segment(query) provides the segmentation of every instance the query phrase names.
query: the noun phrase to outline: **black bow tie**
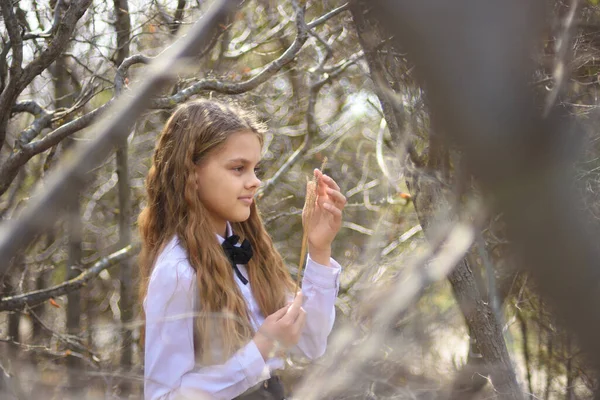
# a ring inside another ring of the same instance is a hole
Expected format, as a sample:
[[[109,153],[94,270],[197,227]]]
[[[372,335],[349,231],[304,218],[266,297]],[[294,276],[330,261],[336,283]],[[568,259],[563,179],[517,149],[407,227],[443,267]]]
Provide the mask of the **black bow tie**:
[[[238,269],[237,264],[247,264],[253,256],[253,251],[250,242],[245,238],[240,247],[235,246],[239,240],[239,236],[235,235],[231,235],[222,243],[222,247],[231,263],[236,274],[242,283],[245,285],[249,282],[242,274],[240,270]]]

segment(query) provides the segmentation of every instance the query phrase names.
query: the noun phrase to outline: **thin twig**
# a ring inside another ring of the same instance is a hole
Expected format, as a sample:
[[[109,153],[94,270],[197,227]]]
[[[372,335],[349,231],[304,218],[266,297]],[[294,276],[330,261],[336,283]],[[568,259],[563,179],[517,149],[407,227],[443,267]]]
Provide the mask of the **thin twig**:
[[[81,288],[89,281],[98,275],[104,270],[118,263],[124,259],[130,258],[139,251],[139,245],[130,245],[100,260],[76,277],[60,284],[52,287],[23,294],[0,298],[0,311],[15,310],[28,306],[32,307],[49,299],[60,296]]]

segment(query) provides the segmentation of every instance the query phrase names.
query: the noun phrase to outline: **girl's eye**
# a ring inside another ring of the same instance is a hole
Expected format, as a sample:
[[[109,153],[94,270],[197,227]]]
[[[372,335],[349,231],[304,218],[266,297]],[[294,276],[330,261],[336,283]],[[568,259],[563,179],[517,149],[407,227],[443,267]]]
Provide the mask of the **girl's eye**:
[[[244,168],[243,166],[237,166],[239,167],[234,167],[233,170],[237,172],[242,172]]]
[[[256,167],[255,169],[254,167],[254,173],[256,177],[260,178],[262,174],[262,169],[260,167]]]

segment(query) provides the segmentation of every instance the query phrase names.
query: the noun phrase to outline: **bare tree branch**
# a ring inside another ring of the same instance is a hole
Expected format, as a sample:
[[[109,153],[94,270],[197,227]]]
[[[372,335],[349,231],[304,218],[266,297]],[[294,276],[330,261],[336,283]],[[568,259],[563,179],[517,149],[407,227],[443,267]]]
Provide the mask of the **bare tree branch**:
[[[58,57],[68,44],[77,23],[91,4],[92,0],[78,0],[71,3],[57,29],[54,37],[40,55],[20,71],[20,64],[22,60],[22,40],[20,33],[15,37],[14,29],[18,29],[18,27],[9,28],[9,32],[13,48],[13,61],[11,67],[11,76],[8,84],[0,96],[0,150],[5,142],[7,124],[10,114],[9,112],[15,99],[28,84],[54,61]],[[2,2],[2,11],[6,21],[11,26],[15,23],[12,8],[7,5],[11,2]],[[18,71],[17,76],[13,76],[13,70]],[[18,43],[20,50],[14,50]],[[15,57],[19,64],[18,69],[16,64]]]
[[[273,38],[284,30],[290,21],[287,17],[285,20],[280,22],[275,26],[264,33],[259,34],[259,36],[254,39],[252,43],[247,43],[243,45],[239,48],[232,51],[225,51],[222,56],[227,59],[237,59],[255,49],[259,47],[263,44],[273,39]]]
[[[279,179],[295,164],[308,149],[312,140],[312,138],[308,131],[304,134],[304,139],[301,145],[291,154],[283,165],[279,168],[275,174],[265,182],[263,186],[259,189],[258,194],[258,198],[268,195]]]
[[[20,148],[28,143],[40,134],[43,129],[48,127],[50,124],[54,115],[51,113],[46,112],[34,121],[30,127],[22,132],[15,143],[15,148]]]
[[[346,3],[341,6],[332,10],[331,11],[312,21],[307,24],[308,29],[312,29],[317,26],[322,24],[340,13],[344,11],[349,10],[350,3]]]
[[[214,91],[225,94],[240,94],[252,90],[269,79],[284,66],[294,60],[306,41],[308,36],[308,32],[306,24],[304,20],[304,8],[296,6],[296,15],[297,35],[291,46],[278,58],[269,64],[255,76],[243,82],[236,83],[220,81],[213,79],[204,79],[188,87],[169,97],[159,98],[152,101],[152,108],[159,109],[170,109],[193,96],[203,91]]]
[[[108,79],[98,73],[103,61],[100,61],[98,64],[94,65],[88,62],[83,62],[74,54],[70,52],[63,52],[61,56],[69,57],[91,75],[109,85],[113,83]]]
[[[10,43],[12,50],[12,58],[10,68],[10,79],[16,81],[19,79],[22,72],[23,50],[23,42],[19,26],[11,1],[4,1],[0,6],[9,37]]]
[[[3,92],[6,84],[6,80],[8,75],[8,69],[9,69],[7,61],[8,53],[11,49],[9,38],[6,42],[3,34],[0,38],[2,42],[2,50],[0,53],[0,93]]]
[[[29,161],[32,157],[45,151],[61,142],[65,138],[87,127],[112,104],[113,99],[102,106],[88,113],[81,117],[63,125],[48,134],[41,139],[22,146],[18,151],[11,153],[8,159],[4,162],[0,168],[0,195],[4,194],[18,173],[19,169]]]
[[[46,125],[42,126],[45,121],[49,118],[54,118],[54,114],[47,112],[39,120],[38,124],[30,128],[31,133],[23,133],[28,140],[23,139],[19,141],[19,149],[15,152],[11,153],[9,157],[0,167],[0,195],[4,194],[18,173],[19,169],[29,161],[32,157],[45,151],[61,142],[62,140],[87,127],[107,109],[108,109],[114,100],[114,98],[103,105],[74,120],[62,125],[35,142],[30,142]],[[150,62],[151,58],[141,55],[134,55],[124,60],[117,70],[114,83],[116,92],[120,93],[123,87],[128,68],[137,63],[142,63],[146,64]],[[29,104],[32,102],[21,102],[14,107],[12,111],[22,111],[37,112],[43,110],[39,105]],[[70,113],[69,109],[66,113]]]
[[[149,64],[153,58],[145,56],[140,54],[137,54],[132,56],[125,58],[117,70],[114,83],[115,87],[115,91],[118,93],[122,93],[125,81],[129,68],[133,65],[141,63],[142,64]]]
[[[23,76],[19,83],[19,87],[23,88],[28,85],[31,81],[50,65],[62,52],[66,47],[79,20],[84,14],[92,3],[92,0],[79,0],[71,2],[69,7],[66,11],[60,23],[56,29],[56,33],[46,49],[40,55],[24,68]]]
[[[52,114],[43,116],[37,120],[35,124],[22,135],[22,140],[18,141],[20,148],[16,153],[12,153],[9,158],[0,168],[0,195],[6,191],[16,176],[19,168],[29,161],[32,157],[47,150],[72,134],[90,125],[110,104],[113,100],[99,108],[50,132],[43,138],[35,142],[28,143],[46,127],[52,118]],[[169,109],[186,100],[193,95],[206,90],[213,90],[230,94],[238,94],[252,90],[269,79],[283,67],[292,61],[301,49],[307,38],[308,26],[304,21],[304,9],[297,6],[296,21],[298,33],[293,43],[280,57],[269,64],[259,74],[244,82],[222,82],[215,80],[203,80],[169,97],[156,99],[153,103],[152,108]],[[114,83],[117,94],[122,91],[126,74],[129,67],[134,64],[141,63],[147,64],[151,59],[142,55],[135,55],[125,59],[118,68]],[[313,27],[326,21],[346,9],[348,5],[343,5],[310,23]],[[351,64],[347,64],[338,69],[338,74]],[[294,160],[301,156],[302,151],[295,156]]]
[[[39,38],[49,38],[57,29],[60,22],[61,11],[65,6],[64,0],[57,0],[57,1],[54,7],[53,23],[48,29],[44,31],[32,32],[28,32],[23,35],[23,40],[27,40]]]
[[[32,307],[41,303],[49,299],[61,296],[70,293],[79,289],[92,279],[99,275],[102,271],[121,262],[122,260],[130,258],[139,252],[140,245],[130,245],[102,259],[76,277],[53,287],[22,294],[0,298],[0,311],[9,311],[21,309],[26,306]]]
[[[14,105],[12,109],[13,114],[14,113],[26,112],[36,116],[42,114],[47,114],[48,112],[41,106],[36,102],[32,100],[27,101],[19,102]]]
[[[21,350],[27,353],[35,353],[36,356],[46,357],[54,361],[61,358],[74,357],[84,360],[91,366],[98,368],[99,364],[99,358],[94,354],[89,355],[71,350],[72,349],[60,350],[53,350],[50,346],[36,345],[30,345],[12,340],[8,339],[0,339],[0,342],[6,343],[17,347]],[[62,339],[55,331],[50,331],[60,340]],[[19,399],[25,400],[31,397],[25,396]],[[41,321],[39,318],[34,318],[36,322]],[[73,343],[72,339],[69,343]],[[90,351],[86,349],[86,353]]]
[[[17,103],[12,109],[12,112],[27,112],[37,117],[28,129],[25,130],[21,133],[16,141],[15,146],[20,149],[40,134],[43,129],[49,126],[55,113],[46,110],[34,101],[25,101]]]
[[[308,104],[306,114],[307,131],[301,144],[271,178],[267,180],[259,190],[259,198],[268,195],[276,183],[309,149],[313,139],[318,135],[319,126],[316,120],[315,111],[318,95],[323,86],[331,81],[345,71],[349,66],[354,64],[357,61],[353,59],[343,63],[337,70],[323,76],[319,79],[312,77],[315,81],[311,86],[309,92]]]
[[[222,0],[214,3],[207,12],[184,37],[165,51],[155,60],[147,78],[143,80],[131,96],[121,96],[114,104],[114,114],[90,132],[90,140],[83,143],[65,159],[63,167],[53,171],[42,188],[38,188],[28,205],[23,209],[19,221],[7,221],[0,228],[0,260],[10,260],[20,246],[27,242],[33,233],[51,225],[57,215],[63,208],[62,201],[72,187],[83,184],[83,180],[87,171],[102,161],[113,148],[116,141],[129,133],[133,121],[144,111],[158,91],[174,78],[170,71],[184,59],[193,55],[202,47],[217,25],[238,2]],[[0,267],[0,275],[4,274],[8,265],[3,263]]]
[[[0,7],[4,21],[9,37],[9,42],[3,50],[3,55],[9,45],[12,50],[12,58],[9,70],[10,74],[7,83],[3,85],[3,90],[0,96],[0,149],[2,149],[6,135],[6,127],[9,119],[11,107],[22,88],[19,87],[18,83],[21,79],[23,72],[22,68],[23,50],[22,39],[18,24],[11,1],[1,1]]]
[[[97,368],[99,365],[100,358],[93,352],[93,350],[86,347],[82,344],[80,338],[74,335],[63,334],[54,330],[45,324],[43,320],[28,306],[26,306],[26,312],[30,317],[34,319],[39,326],[44,329],[61,342],[68,346],[68,350],[61,352],[55,352],[43,346],[34,346],[12,341],[8,343],[23,347],[25,351],[38,350],[45,354],[55,357],[62,357],[73,356],[84,359],[91,365]],[[77,350],[79,353],[73,354],[73,349]]]

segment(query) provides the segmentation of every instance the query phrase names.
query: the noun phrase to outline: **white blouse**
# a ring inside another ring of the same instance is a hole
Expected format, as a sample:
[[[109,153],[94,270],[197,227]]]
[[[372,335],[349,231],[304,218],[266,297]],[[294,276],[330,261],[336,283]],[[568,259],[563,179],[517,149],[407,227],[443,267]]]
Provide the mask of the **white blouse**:
[[[283,368],[285,362],[280,358],[272,358],[265,361],[252,339],[228,360],[221,365],[195,366],[194,341],[194,309],[198,298],[195,272],[190,265],[185,251],[175,236],[165,247],[158,257],[151,275],[144,305],[146,317],[144,391],[146,400],[165,399],[218,399],[229,400],[243,393],[248,389],[270,377],[272,371]],[[335,303],[339,286],[340,265],[332,258],[330,267],[317,264],[309,256],[303,279],[302,291],[305,298],[303,307],[306,312],[306,323],[300,340],[295,349],[310,359],[318,358],[325,352],[328,336],[332,329],[335,316]],[[253,327],[256,332],[265,319],[251,292],[250,284],[244,285],[234,274],[234,278],[247,303]],[[247,279],[247,271],[244,265],[237,266]],[[220,243],[225,240],[217,234]],[[228,234],[232,233],[228,224]]]

